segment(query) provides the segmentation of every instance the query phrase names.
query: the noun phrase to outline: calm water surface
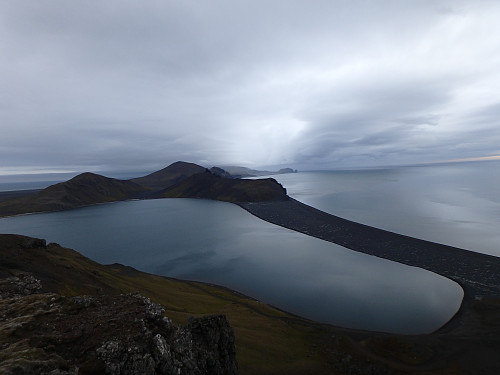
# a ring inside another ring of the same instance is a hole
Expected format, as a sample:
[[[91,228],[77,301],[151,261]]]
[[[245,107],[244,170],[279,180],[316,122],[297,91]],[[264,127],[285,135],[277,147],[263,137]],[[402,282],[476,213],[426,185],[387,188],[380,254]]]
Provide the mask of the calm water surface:
[[[272,176],[286,187],[289,195],[309,205],[341,217],[398,233],[493,255],[500,256],[500,162],[491,162],[477,163],[457,163],[453,164],[383,169],[318,172],[309,172]]]
[[[411,333],[430,332],[445,323],[458,309],[463,293],[457,284],[436,274],[362,254],[264,222],[232,204],[211,201],[184,199],[164,199],[147,201],[133,201],[93,206],[64,212],[30,215],[0,219],[0,233],[18,233],[40,237],[70,247],[99,262],[107,264],[117,262],[152,273],[225,285],[283,309],[309,318],[342,326],[392,332]]]

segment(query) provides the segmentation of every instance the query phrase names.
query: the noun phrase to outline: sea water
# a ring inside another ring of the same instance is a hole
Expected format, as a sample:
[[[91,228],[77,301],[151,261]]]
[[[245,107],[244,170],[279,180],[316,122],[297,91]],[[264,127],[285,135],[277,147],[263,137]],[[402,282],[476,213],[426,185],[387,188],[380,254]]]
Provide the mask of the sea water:
[[[493,255],[500,256],[500,162],[495,161],[487,162],[457,163],[407,167],[298,173],[272,176],[286,187],[289,195],[316,208],[341,217],[383,229],[431,241]]]

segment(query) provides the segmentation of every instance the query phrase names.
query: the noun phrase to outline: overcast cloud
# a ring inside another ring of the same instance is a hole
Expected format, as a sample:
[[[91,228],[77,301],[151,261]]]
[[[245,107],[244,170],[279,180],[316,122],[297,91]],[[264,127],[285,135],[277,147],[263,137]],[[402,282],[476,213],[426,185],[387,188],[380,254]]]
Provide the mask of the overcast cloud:
[[[0,173],[47,170],[153,170],[180,159],[205,165],[288,166],[300,169],[319,169],[416,163],[500,155],[500,1],[366,1],[234,1],[104,1],[16,1],[0,0]]]

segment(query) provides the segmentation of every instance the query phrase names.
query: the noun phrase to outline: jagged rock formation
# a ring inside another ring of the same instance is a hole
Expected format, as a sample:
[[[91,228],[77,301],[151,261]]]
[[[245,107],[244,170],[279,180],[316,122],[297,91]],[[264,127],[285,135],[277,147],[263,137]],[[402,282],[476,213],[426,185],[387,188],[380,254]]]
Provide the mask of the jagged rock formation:
[[[29,274],[20,273],[16,276],[3,279],[0,279],[0,300],[5,298],[20,297],[36,293],[42,288],[40,280],[36,279],[36,278]]]
[[[32,195],[16,199],[0,202],[0,216],[36,212],[58,211],[85,206],[93,204],[124,200],[136,197],[144,192],[144,188],[130,181],[126,181],[114,179],[91,173],[83,173],[65,182],[56,184],[48,187]]]
[[[188,325],[183,327],[177,326],[164,316],[164,308],[140,294],[64,297],[53,293],[35,294],[41,287],[40,282],[31,276],[25,274],[0,280],[0,374],[109,374],[113,375],[158,374],[221,374],[237,374],[234,334],[225,317],[220,315],[190,319]]]
[[[195,174],[202,173],[207,169],[196,164],[178,161],[160,170],[145,176],[129,180],[149,189],[155,190],[164,189],[169,187]]]

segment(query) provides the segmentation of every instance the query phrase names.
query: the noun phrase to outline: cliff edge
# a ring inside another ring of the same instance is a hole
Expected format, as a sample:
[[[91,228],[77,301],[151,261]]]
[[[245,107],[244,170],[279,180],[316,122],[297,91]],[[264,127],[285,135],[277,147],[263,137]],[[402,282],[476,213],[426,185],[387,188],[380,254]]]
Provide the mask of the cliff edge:
[[[164,316],[165,309],[139,293],[131,294],[66,297],[52,293],[38,293],[41,288],[41,282],[29,274],[20,274],[0,280],[0,340],[2,349],[0,353],[0,374],[47,374],[56,375],[109,374],[113,375],[154,374],[237,374],[235,340],[233,331],[224,315],[215,315],[189,319],[187,326],[177,326]]]

